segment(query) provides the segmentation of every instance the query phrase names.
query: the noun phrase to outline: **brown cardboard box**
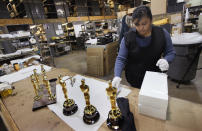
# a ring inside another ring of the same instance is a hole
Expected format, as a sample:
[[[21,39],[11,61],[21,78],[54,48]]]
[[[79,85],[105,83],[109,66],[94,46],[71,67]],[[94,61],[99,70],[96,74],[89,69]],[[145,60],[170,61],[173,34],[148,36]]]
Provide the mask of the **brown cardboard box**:
[[[105,53],[105,63],[104,61],[105,65],[105,75],[111,74],[109,73],[113,70],[115,63],[117,55],[118,44],[117,40],[116,42],[113,42],[107,45],[106,49],[104,55]]]
[[[104,59],[104,48],[100,48],[96,47],[94,48],[87,48],[87,72],[89,75],[96,76],[104,76],[104,63],[103,65]]]
[[[95,76],[102,76],[107,75],[113,70],[117,54],[118,43],[117,41],[115,42],[110,43],[105,46],[96,46],[87,48],[87,71],[88,75]]]
[[[176,13],[178,14],[174,14],[170,15],[170,24],[177,24],[182,22],[182,17],[181,13]]]
[[[172,31],[171,35],[174,36],[182,33],[182,23],[180,23],[172,27]]]
[[[167,5],[167,0],[151,0],[151,7],[152,15],[166,14],[166,11],[167,7],[166,9]]]

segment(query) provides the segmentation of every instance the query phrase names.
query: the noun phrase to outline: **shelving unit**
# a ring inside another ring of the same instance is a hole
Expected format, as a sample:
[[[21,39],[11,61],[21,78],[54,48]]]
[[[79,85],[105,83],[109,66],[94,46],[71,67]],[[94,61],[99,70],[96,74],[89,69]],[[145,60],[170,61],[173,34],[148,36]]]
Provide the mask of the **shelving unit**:
[[[52,54],[54,55],[52,56],[59,56],[66,53],[71,50],[71,45],[67,43],[70,41],[67,41],[66,37],[57,37],[53,39],[54,43],[55,44],[50,44]]]
[[[40,25],[36,25],[36,27],[32,29],[32,33],[36,36],[34,37],[37,38],[38,47],[39,51],[39,54],[42,58],[42,62],[45,63],[52,63],[53,65],[54,66],[55,66],[54,61],[54,60],[50,47],[49,42],[48,44],[46,36],[43,25],[41,23]]]
[[[100,16],[101,15],[101,11],[99,5],[99,1],[95,0],[89,0],[91,1],[87,0],[89,1],[87,2],[88,8],[89,16]]]
[[[43,0],[43,5],[46,17],[49,18],[59,18],[57,16],[57,12],[55,6],[54,0]]]
[[[68,22],[82,21],[91,21],[104,20],[111,19],[115,19],[118,17],[116,16],[92,16],[86,17],[88,16],[84,16],[82,17],[70,17],[66,18],[68,19]]]
[[[115,19],[118,17],[116,16],[88,16],[90,17],[85,16],[83,17],[69,17],[67,18],[68,22],[84,21],[93,21],[102,20]],[[25,18],[21,19],[0,19],[0,26],[10,25],[21,24],[31,24],[29,25],[33,24],[33,20],[30,18]],[[66,22],[66,19],[64,18],[59,18],[55,19],[36,19],[35,22],[36,24],[51,23],[61,22],[64,23]]]
[[[26,41],[30,43],[28,45],[18,44],[17,44],[16,48],[19,49],[21,49],[27,47],[32,48],[32,44],[29,42],[30,36],[21,36],[23,37],[18,37],[13,39],[12,37],[12,40],[17,40],[19,44],[20,43],[23,41]]]
[[[7,8],[10,14],[10,17],[13,18],[20,18],[27,17],[29,15],[28,10],[25,9],[27,8],[23,0],[11,0],[7,1],[9,0],[5,1],[7,5]]]
[[[66,38],[67,41],[66,41],[70,46],[71,50],[72,50],[72,46],[75,46],[77,42],[76,39],[74,28],[72,23],[67,23],[64,29],[64,31],[66,35],[65,34]]]
[[[190,7],[188,8],[190,16],[190,19],[189,17],[188,22],[192,23],[193,24],[192,29],[194,31],[198,31],[198,22],[200,13],[202,13],[202,5],[198,6],[196,6]]]
[[[4,54],[4,56],[0,57],[0,64],[7,63],[8,63],[12,60],[22,58],[26,56],[31,56],[33,53],[33,51],[24,52],[18,53],[16,53],[16,51],[21,49],[30,47],[31,49],[32,45],[29,41],[30,36],[21,36],[23,37],[9,38],[1,38],[0,41],[1,45],[1,49],[0,49],[2,54]],[[22,45],[21,43],[22,39],[27,41],[29,42],[28,45]]]
[[[4,64],[5,63],[10,63],[11,60],[19,59],[22,58],[33,55],[35,53],[31,52],[25,52],[27,53],[22,53],[17,55],[13,55],[8,57],[4,57],[2,58],[1,56],[0,61],[0,65]]]
[[[88,11],[87,0],[68,0],[67,3],[68,3],[69,11],[70,16],[75,16],[73,17],[78,16],[89,16]]]
[[[202,14],[202,5],[198,6],[196,6],[188,7],[189,14],[189,18],[187,22],[187,23],[184,24],[185,33],[186,32],[195,32],[199,31],[199,26],[198,28],[199,20],[199,16],[201,12]],[[184,20],[185,22],[185,17],[186,11],[184,11]]]
[[[0,40],[1,44],[5,46],[5,48],[1,48],[1,52],[4,53],[12,53],[12,51],[21,49],[26,48],[32,48],[33,45],[29,42],[29,40],[31,36],[20,36],[22,37],[8,38],[0,38]]]
[[[91,33],[91,35],[94,31],[95,33],[95,26],[94,22],[90,21],[91,22],[86,23],[85,27],[87,27],[85,29],[86,33]]]

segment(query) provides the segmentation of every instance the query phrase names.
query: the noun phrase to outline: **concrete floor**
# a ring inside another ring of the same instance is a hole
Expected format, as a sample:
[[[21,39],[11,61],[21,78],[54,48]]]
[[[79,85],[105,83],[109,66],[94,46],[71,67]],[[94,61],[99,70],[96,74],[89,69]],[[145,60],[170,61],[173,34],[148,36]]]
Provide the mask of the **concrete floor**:
[[[169,96],[178,98],[186,100],[193,102],[202,104],[202,70],[198,70],[197,73],[196,78],[189,83],[185,85],[184,84],[179,87],[181,88],[176,88],[177,83],[168,79],[168,84],[169,90],[168,88],[169,94]],[[55,61],[56,67],[61,68],[66,68],[73,72],[81,74],[88,75],[87,72],[86,53],[87,52],[83,50],[81,51],[73,51],[65,55],[58,57],[55,58]],[[113,78],[113,71],[111,71],[111,74],[104,77],[98,77],[101,79],[108,80],[112,80]],[[129,85],[126,80],[125,77],[124,73],[121,74],[123,74],[122,77],[123,79],[121,83],[127,85]],[[202,68],[202,54],[201,54],[199,62],[198,67]]]

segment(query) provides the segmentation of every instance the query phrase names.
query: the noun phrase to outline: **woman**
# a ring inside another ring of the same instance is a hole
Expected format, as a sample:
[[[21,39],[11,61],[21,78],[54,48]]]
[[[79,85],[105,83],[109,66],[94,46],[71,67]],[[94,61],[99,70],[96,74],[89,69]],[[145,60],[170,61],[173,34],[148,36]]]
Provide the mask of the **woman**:
[[[175,56],[175,52],[173,48],[172,43],[170,36],[170,34],[164,29],[163,28],[152,25],[152,16],[150,8],[146,6],[140,6],[135,9],[132,16],[133,18],[134,27],[128,32],[125,35],[121,42],[119,53],[116,60],[114,72],[115,76],[112,82],[112,86],[118,88],[121,81],[121,74],[124,68],[125,68],[125,72],[126,78],[130,85],[137,88],[141,88],[141,85],[146,71],[153,71],[158,72],[163,71],[167,71],[169,67],[169,63],[172,62]]]

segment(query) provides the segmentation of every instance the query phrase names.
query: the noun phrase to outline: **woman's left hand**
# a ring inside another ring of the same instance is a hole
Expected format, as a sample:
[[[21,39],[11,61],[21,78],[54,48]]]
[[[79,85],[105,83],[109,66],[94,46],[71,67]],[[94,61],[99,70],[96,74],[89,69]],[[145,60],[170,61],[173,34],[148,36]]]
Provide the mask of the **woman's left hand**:
[[[166,59],[159,59],[156,64],[156,66],[158,66],[159,67],[161,71],[167,71],[169,69],[169,65]]]

